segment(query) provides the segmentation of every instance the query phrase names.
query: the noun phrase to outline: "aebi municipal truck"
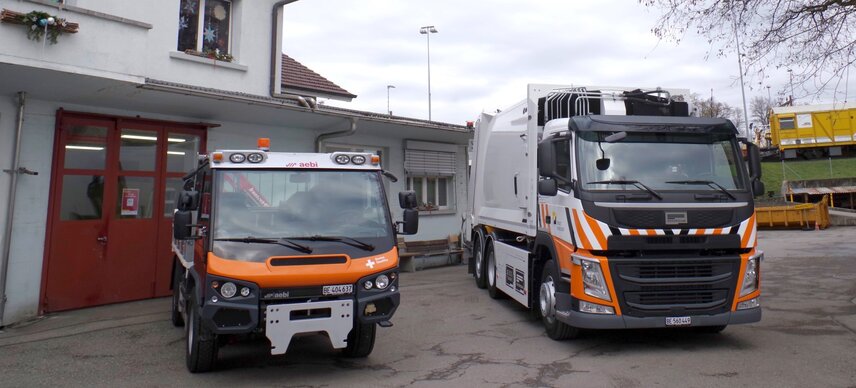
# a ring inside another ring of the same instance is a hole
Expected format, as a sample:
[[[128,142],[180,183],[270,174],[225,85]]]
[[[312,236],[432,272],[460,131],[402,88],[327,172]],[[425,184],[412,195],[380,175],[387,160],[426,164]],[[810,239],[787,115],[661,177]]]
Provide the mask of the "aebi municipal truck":
[[[172,320],[176,326],[186,325],[186,365],[191,372],[204,372],[215,368],[220,346],[242,339],[267,338],[273,355],[285,353],[293,337],[306,333],[324,333],[334,348],[342,349],[345,356],[364,357],[370,354],[374,345],[377,325],[388,327],[399,303],[398,275],[399,267],[395,233],[414,234],[418,226],[415,195],[410,192],[399,193],[399,202],[404,209],[404,221],[394,223],[391,218],[384,187],[384,177],[394,180],[394,176],[382,171],[379,156],[366,153],[293,153],[269,152],[269,140],[260,138],[258,150],[223,150],[201,156],[198,168],[185,177],[184,190],[180,193],[173,226],[175,263],[173,283]]]
[[[764,253],[756,248],[756,228],[753,197],[763,192],[758,147],[738,138],[734,124],[724,119],[689,117],[687,103],[674,100],[669,91],[528,85],[528,98],[495,115],[482,114],[476,128],[470,185],[471,213],[469,220],[472,257],[470,269],[479,288],[487,288],[491,297],[506,295],[526,307],[542,320],[548,335],[554,339],[574,338],[582,329],[697,327],[702,331],[717,332],[732,324],[760,321],[760,263]]]

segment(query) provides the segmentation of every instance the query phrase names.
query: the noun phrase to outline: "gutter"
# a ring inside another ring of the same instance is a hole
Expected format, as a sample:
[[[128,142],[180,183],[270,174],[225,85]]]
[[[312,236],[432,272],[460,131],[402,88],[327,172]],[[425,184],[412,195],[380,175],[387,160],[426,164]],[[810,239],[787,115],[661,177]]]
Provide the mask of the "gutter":
[[[22,91],[18,93],[18,110],[14,144],[14,148],[11,169],[2,171],[11,174],[11,182],[9,190],[9,197],[4,235],[2,255],[0,258],[0,327],[4,326],[3,316],[5,311],[6,297],[6,284],[10,254],[13,219],[16,197],[16,193],[18,176],[22,174],[35,175],[39,174],[19,166],[21,142],[21,138],[26,100],[26,93]]]
[[[357,119],[352,117],[350,120],[350,129],[346,130],[326,133],[321,134],[316,137],[315,142],[315,153],[320,153],[320,150],[322,141],[332,138],[339,137],[343,137],[352,135],[356,133],[357,127]]]
[[[291,94],[282,92],[281,78],[282,70],[282,33],[281,28],[283,24],[283,9],[285,5],[295,2],[296,0],[280,0],[273,5],[272,12],[271,52],[270,91],[271,97],[292,99],[297,101],[299,105],[314,112],[317,106],[314,98]]]

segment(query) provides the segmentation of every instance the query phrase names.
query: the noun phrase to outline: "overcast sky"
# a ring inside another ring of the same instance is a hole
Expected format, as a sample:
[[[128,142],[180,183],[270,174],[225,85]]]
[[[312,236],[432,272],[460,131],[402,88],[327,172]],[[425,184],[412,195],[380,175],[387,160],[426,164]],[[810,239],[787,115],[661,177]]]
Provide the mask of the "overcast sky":
[[[328,101],[328,104],[381,113],[387,110],[387,84],[396,86],[390,92],[390,108],[395,115],[428,119],[427,45],[425,35],[419,34],[419,26],[434,25],[439,32],[430,36],[432,120],[457,124],[476,119],[481,111],[490,112],[507,107],[526,97],[526,84],[533,83],[687,88],[705,98],[713,97],[736,107],[742,106],[736,53],[725,58],[705,57],[709,46],[704,38],[687,35],[680,45],[656,39],[650,31],[658,16],[655,10],[644,7],[634,0],[567,1],[453,0],[412,1],[398,0],[301,0],[286,6],[283,51],[358,97],[349,103]],[[768,96],[766,85],[770,85],[774,101],[777,93],[789,94],[788,72],[783,69],[770,71],[768,81],[746,80],[747,106],[752,96]],[[856,99],[856,75],[855,71],[850,83],[849,101]],[[832,103],[832,93],[819,99],[796,102]],[[837,102],[845,98],[842,90]]]

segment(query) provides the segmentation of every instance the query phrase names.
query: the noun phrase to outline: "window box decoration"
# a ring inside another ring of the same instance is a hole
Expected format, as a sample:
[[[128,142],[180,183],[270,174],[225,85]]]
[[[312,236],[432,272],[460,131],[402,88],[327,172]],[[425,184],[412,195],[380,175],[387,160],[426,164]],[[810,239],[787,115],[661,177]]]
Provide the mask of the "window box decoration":
[[[0,13],[0,21],[8,23],[23,25],[27,27],[27,37],[32,40],[40,41],[44,38],[52,44],[56,44],[58,37],[65,33],[78,33],[79,25],[41,11],[32,11],[26,14],[13,11],[4,8]]]
[[[233,61],[233,56],[227,53],[223,53],[218,49],[210,49],[203,52],[195,51],[197,50],[188,49],[184,51],[186,54],[208,58],[213,59],[218,61],[231,62]]]

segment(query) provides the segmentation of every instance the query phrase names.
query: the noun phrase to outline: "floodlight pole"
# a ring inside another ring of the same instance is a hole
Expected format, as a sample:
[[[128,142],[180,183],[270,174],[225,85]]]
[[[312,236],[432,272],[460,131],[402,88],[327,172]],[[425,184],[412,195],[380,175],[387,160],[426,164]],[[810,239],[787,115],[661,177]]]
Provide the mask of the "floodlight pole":
[[[432,118],[431,97],[431,81],[430,58],[430,34],[434,33],[438,33],[437,29],[433,26],[424,26],[419,29],[420,34],[426,35],[427,41],[427,54],[428,76],[428,94],[429,116],[429,122]]]

